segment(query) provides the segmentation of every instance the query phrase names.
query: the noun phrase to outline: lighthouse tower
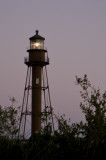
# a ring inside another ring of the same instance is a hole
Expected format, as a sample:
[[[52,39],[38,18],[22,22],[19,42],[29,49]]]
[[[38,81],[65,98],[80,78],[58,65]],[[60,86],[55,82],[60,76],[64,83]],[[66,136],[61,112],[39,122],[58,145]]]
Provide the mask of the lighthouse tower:
[[[46,126],[48,121],[47,119],[47,115],[49,115],[49,121],[51,118],[52,126],[53,124],[53,119],[51,103],[49,87],[48,80],[47,71],[46,66],[49,65],[49,60],[47,51],[44,46],[44,40],[46,39],[38,34],[38,30],[36,30],[36,34],[30,38],[29,37],[30,43],[30,47],[27,51],[28,53],[28,57],[25,58],[25,61],[24,61],[27,66],[27,72],[25,86],[23,99],[22,106],[20,121],[19,128],[19,134],[20,134],[25,138],[28,131],[28,129],[29,127],[31,131],[30,135],[32,135],[35,133],[41,133],[42,123],[42,113],[46,113],[45,120],[44,119]],[[28,120],[29,124],[27,122]]]

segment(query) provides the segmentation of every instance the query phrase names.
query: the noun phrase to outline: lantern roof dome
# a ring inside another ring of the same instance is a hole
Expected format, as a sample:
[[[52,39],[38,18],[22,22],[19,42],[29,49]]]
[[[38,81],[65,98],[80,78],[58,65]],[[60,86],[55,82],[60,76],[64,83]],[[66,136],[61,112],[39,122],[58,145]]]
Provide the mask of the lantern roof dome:
[[[37,39],[45,40],[46,39],[38,34],[39,31],[38,30],[34,31],[37,33],[33,36],[28,39],[32,40]]]

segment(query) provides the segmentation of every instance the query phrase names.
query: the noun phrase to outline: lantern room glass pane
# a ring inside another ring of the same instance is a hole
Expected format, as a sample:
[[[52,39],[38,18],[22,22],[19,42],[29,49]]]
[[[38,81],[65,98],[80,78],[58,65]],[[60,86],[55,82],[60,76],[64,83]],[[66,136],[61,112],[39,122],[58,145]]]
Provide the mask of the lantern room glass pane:
[[[35,40],[31,40],[30,45],[30,49],[44,49],[44,40],[37,39]]]

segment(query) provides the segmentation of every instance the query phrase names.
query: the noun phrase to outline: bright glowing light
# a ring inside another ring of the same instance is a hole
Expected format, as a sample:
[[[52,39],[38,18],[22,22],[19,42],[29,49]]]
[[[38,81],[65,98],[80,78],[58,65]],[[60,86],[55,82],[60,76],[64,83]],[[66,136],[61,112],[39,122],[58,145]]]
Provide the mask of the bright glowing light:
[[[37,47],[41,46],[40,45],[40,43],[35,43],[34,45]]]
[[[43,47],[42,48],[42,43],[40,42],[32,42],[30,47],[32,48],[30,49],[42,49]]]

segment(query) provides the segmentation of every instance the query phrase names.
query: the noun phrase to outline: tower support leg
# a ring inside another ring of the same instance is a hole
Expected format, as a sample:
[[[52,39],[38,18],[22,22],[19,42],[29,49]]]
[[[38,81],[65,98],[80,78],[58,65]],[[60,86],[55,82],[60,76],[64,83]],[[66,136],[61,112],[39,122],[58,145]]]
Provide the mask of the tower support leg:
[[[47,125],[51,126],[51,131],[53,134],[54,130],[53,111],[53,109],[51,103],[50,93],[48,79],[46,66],[28,66],[26,78],[24,93],[22,105],[21,112],[19,128],[19,138],[20,136],[24,139],[26,139],[32,135],[37,132],[42,133],[42,132]]]

